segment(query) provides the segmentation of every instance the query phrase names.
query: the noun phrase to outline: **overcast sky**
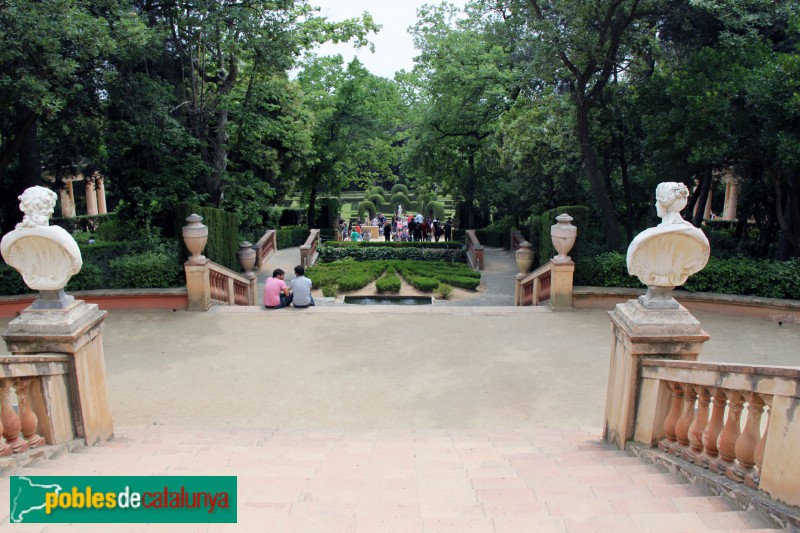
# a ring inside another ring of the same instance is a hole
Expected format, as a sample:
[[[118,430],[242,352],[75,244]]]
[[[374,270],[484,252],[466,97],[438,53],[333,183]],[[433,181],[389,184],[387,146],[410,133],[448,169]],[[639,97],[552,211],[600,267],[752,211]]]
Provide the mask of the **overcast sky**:
[[[416,23],[416,10],[424,4],[439,4],[439,0],[312,0],[312,4],[321,7],[320,15],[327,16],[332,22],[359,16],[366,11],[371,14],[376,23],[383,26],[378,35],[370,35],[370,39],[375,45],[375,54],[371,53],[367,47],[356,52],[352,44],[325,45],[315,52],[319,55],[327,55],[342,54],[346,65],[355,55],[373,74],[391,79],[396,71],[403,69],[409,71],[413,66],[413,58],[417,53],[413,46],[412,37],[406,30]],[[463,7],[467,0],[450,0],[450,3]]]

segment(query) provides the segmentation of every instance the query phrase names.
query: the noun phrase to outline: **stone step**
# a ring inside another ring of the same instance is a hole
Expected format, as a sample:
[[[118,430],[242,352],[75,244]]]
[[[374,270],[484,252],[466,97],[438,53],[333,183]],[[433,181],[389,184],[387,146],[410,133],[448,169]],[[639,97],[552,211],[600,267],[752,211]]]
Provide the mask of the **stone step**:
[[[238,524],[196,528],[203,531],[402,531],[560,532],[607,531],[621,532],[773,530],[769,521],[759,513],[738,511],[725,497],[710,495],[702,486],[687,484],[684,478],[617,450],[598,439],[598,432],[579,428],[558,429],[378,430],[274,430],[243,428],[224,429],[150,426],[119,428],[113,441],[37,463],[23,469],[29,475],[238,475]],[[0,509],[8,520],[8,483],[0,484]],[[114,530],[143,530],[121,526]],[[60,527],[48,526],[47,531],[59,531]]]

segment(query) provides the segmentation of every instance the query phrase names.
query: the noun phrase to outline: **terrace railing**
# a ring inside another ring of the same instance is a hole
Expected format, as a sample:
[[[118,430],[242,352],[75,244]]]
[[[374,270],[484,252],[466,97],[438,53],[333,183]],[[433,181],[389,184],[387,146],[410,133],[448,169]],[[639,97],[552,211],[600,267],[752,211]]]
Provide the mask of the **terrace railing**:
[[[319,255],[317,250],[320,239],[320,229],[312,229],[305,243],[300,248],[300,264],[305,268],[312,266],[316,261]]]
[[[253,247],[256,252],[256,258],[255,269],[260,271],[263,266],[267,261],[277,250],[277,235],[275,230],[267,230],[264,234]]]
[[[0,440],[0,457],[49,444],[63,444],[85,434],[81,427],[85,418],[81,415],[80,402],[84,384],[80,381],[70,377],[70,356],[66,354],[39,354],[35,355],[10,355],[0,356]],[[75,389],[70,390],[70,382]]]
[[[480,243],[477,237],[475,230],[467,230],[465,235],[468,260],[472,268],[477,271],[484,269],[484,248]]]
[[[551,297],[551,285],[553,269],[552,263],[548,262],[518,282],[517,298],[515,304],[518,306],[536,306],[545,304],[549,302]]]
[[[634,440],[651,446],[658,445],[662,451],[732,480],[763,491],[773,499],[795,506],[800,505],[800,465],[796,454],[800,430],[800,367],[771,367],[649,359],[642,361],[638,387],[638,408],[635,419]]]

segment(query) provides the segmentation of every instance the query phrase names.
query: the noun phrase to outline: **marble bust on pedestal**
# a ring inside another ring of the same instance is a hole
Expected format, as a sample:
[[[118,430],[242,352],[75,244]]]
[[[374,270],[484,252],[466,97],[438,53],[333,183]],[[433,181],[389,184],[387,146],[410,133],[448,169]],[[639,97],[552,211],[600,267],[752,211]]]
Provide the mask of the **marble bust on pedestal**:
[[[81,254],[77,244],[70,234],[59,226],[49,226],[49,218],[52,214],[56,203],[56,193],[43,187],[36,186],[27,189],[19,197],[23,219],[14,230],[5,235],[0,243],[0,252],[5,261],[19,272],[27,286],[40,292],[40,298],[33,304],[33,308],[63,308],[74,299],[62,290],[71,277],[79,272],[82,266]]]
[[[666,182],[658,185],[656,192],[656,204],[657,214],[663,220],[658,226],[646,230],[639,234],[629,246],[627,254],[627,267],[630,274],[638,277],[642,283],[648,286],[648,293],[639,299],[644,307],[650,309],[677,309],[679,305],[670,294],[673,288],[684,284],[689,276],[703,269],[707,263],[710,255],[710,246],[707,238],[702,231],[683,219],[679,212],[686,207],[689,194],[688,188],[684,184],[673,182]]]

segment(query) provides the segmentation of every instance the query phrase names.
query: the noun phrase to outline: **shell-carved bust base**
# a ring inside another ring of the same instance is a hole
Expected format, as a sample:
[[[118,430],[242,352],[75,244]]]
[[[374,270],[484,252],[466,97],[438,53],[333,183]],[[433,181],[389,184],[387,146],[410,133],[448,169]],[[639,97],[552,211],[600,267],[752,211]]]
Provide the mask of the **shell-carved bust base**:
[[[68,232],[60,227],[47,225],[55,205],[56,194],[49,190],[38,186],[27,189],[20,197],[20,208],[24,214],[23,221],[12,231],[5,235],[0,243],[0,252],[5,261],[19,272],[28,287],[42,292],[41,298],[33,305],[42,308],[63,308],[73,300],[64,294],[63,289],[71,277],[80,271],[82,264],[81,254],[76,242]]]
[[[627,257],[628,272],[632,275],[637,276],[642,283],[648,286],[648,293],[640,298],[640,302],[648,309],[677,309],[679,305],[670,294],[672,289],[685,283],[688,277],[704,268],[710,256],[710,248],[708,240],[703,232],[686,221],[680,216],[680,212],[686,205],[688,190],[683,184],[668,182],[659,185],[656,192],[658,214],[663,222],[656,227],[645,230],[636,237],[628,248]]]

